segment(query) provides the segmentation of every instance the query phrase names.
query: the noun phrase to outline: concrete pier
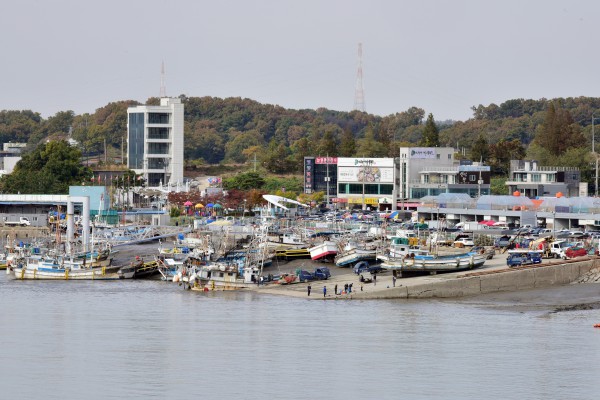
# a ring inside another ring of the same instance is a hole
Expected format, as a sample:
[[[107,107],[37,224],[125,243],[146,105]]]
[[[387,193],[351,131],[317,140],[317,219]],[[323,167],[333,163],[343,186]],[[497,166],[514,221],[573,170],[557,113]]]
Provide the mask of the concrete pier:
[[[508,268],[505,263],[505,257],[496,257],[492,266],[477,270],[397,279],[394,288],[391,273],[377,275],[377,283],[361,284],[355,274],[351,273],[337,275],[325,281],[311,281],[312,290],[311,297],[306,296],[308,283],[295,284],[283,286],[277,285],[260,287],[259,292],[320,300],[347,299],[414,299],[437,298],[453,298],[491,293],[541,288],[567,284],[574,282],[594,268],[600,268],[600,257],[589,256],[570,260],[544,260],[543,264],[528,267]],[[334,294],[334,286],[338,284],[338,291],[342,289],[345,283],[353,283],[352,293]],[[322,292],[323,286],[327,286],[327,295],[324,299]]]

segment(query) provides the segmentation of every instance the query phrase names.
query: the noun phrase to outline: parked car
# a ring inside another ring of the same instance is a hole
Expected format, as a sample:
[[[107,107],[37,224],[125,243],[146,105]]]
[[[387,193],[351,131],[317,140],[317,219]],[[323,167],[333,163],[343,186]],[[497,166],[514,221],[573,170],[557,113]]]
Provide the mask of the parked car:
[[[359,275],[369,272],[367,273],[374,274],[379,273],[384,271],[380,264],[372,265],[368,265],[370,264],[366,261],[362,261],[355,264],[354,269],[354,273],[358,275]]]
[[[507,264],[509,267],[525,265],[532,264],[538,264],[542,262],[542,251],[536,250],[509,250],[507,258]]]
[[[454,247],[461,247],[470,246],[474,246],[474,242],[473,239],[464,237],[457,240],[453,242]]]
[[[305,270],[301,270],[298,274],[298,280],[301,282],[305,282],[309,281],[314,280],[316,279],[314,274],[310,272]]]
[[[314,271],[313,275],[315,279],[326,280],[331,276],[331,274],[329,268],[325,267],[316,267]]]

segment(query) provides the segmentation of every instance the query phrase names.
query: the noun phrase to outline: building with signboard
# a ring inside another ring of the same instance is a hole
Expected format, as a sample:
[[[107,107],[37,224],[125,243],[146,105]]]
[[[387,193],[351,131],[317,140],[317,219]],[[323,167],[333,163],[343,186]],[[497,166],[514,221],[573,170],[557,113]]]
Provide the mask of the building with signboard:
[[[337,198],[337,177],[338,169],[337,167],[338,157],[304,157],[304,193],[311,194],[317,192],[322,192],[331,199]]]
[[[442,193],[465,193],[473,197],[490,194],[490,167],[481,165],[461,165],[454,157],[455,150],[451,147],[431,147],[427,148],[403,147],[400,150],[398,181],[398,196],[400,200],[419,199],[426,196],[436,196]]]
[[[392,205],[395,195],[394,188],[395,176],[396,172],[395,161],[393,158],[338,158],[337,195],[337,202],[342,203],[347,203],[348,208],[370,208],[374,209],[393,208]]]
[[[401,207],[401,203],[419,199],[426,196],[433,196],[443,193],[464,193],[472,197],[490,194],[490,167],[468,163],[460,163],[454,159],[454,149],[450,147],[440,148],[400,147],[399,158],[353,158],[331,157],[304,157],[304,179],[305,193],[313,193],[317,191],[328,192],[333,202],[344,204],[339,208],[362,208],[395,209]]]

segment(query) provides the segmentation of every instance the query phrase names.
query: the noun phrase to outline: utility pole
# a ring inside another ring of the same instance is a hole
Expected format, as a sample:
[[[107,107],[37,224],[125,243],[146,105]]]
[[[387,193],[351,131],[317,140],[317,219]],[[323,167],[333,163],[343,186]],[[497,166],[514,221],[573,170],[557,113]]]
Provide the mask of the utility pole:
[[[326,178],[325,176],[327,195],[327,207],[329,208],[330,197],[329,184],[330,180],[329,173],[329,157],[327,153],[326,162]]]
[[[598,187],[598,156],[595,151],[595,128],[594,130],[595,124],[595,117],[593,113],[592,115],[592,153],[594,154],[595,162],[595,196],[598,197],[598,192],[599,194]]]

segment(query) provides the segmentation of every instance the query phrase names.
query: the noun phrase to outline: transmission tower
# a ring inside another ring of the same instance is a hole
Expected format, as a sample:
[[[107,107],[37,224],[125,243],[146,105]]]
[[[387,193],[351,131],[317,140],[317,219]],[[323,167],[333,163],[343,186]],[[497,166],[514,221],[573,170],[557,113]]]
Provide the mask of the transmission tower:
[[[355,93],[354,104],[354,110],[365,111],[365,99],[363,85],[362,55],[362,43],[358,43],[358,67],[357,72]]]
[[[160,90],[160,98],[162,98],[166,97],[165,75],[165,70],[164,61],[162,61],[161,68]]]

